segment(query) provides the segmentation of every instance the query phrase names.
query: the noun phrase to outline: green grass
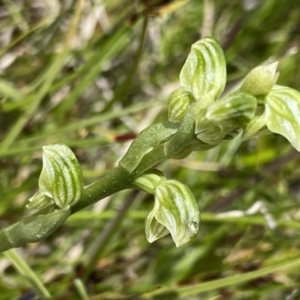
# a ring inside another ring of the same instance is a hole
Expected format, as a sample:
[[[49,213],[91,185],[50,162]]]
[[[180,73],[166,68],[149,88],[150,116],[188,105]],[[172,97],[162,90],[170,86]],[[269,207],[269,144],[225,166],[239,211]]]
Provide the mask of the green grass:
[[[0,226],[11,224],[30,213],[25,208],[27,200],[36,192],[41,165],[41,146],[57,142],[69,145],[81,163],[86,184],[91,183],[113,168],[125,152],[130,142],[121,138],[129,134],[135,134],[154,122],[166,120],[168,95],[179,86],[178,75],[191,46],[204,32],[215,37],[225,49],[228,72],[227,92],[234,87],[249,70],[268,61],[279,60],[280,77],[278,83],[300,90],[299,18],[300,6],[294,1],[258,1],[254,8],[248,10],[241,4],[252,1],[191,1],[163,15],[157,13],[145,22],[142,1],[115,0],[111,1],[35,1],[17,1],[5,0],[0,9]],[[158,166],[167,176],[181,181],[190,187],[199,203],[202,219],[198,239],[188,246],[176,248],[169,235],[151,245],[147,243],[144,232],[144,222],[153,205],[153,199],[144,193],[127,191],[121,192],[99,202],[91,208],[72,215],[64,225],[45,240],[19,248],[15,257],[8,254],[0,256],[0,299],[16,299],[28,293],[50,293],[54,299],[197,299],[286,299],[299,299],[299,249],[300,245],[299,204],[299,156],[282,136],[272,135],[242,143],[235,139],[209,151],[196,153],[181,161],[169,161]],[[269,229],[267,219],[261,214],[219,217],[220,212],[246,211],[258,201],[263,202],[277,225],[275,229]]]

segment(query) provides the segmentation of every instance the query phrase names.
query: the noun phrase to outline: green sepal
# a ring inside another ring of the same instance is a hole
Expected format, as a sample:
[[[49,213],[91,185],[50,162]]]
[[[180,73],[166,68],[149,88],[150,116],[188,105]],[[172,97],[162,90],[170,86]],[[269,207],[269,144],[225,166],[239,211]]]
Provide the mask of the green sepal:
[[[241,92],[237,92],[229,95],[210,104],[207,109],[200,112],[199,117],[196,121],[195,132],[197,139],[208,145],[215,146],[225,139],[231,139],[240,133],[242,127],[246,126],[252,118],[254,118],[257,106],[257,101],[255,97]],[[205,149],[199,145],[201,150]],[[195,150],[198,146],[193,146]]]
[[[245,78],[240,89],[243,92],[256,96],[266,94],[270,91],[275,84],[277,80],[278,76],[277,70],[278,62],[277,62],[264,66],[259,66],[251,70]]]
[[[255,115],[256,110],[257,106],[257,101],[255,97],[251,95],[240,92],[231,94],[223,98],[216,101],[209,106],[205,115],[208,120],[210,120],[219,125],[224,125],[232,127],[237,126],[241,127],[246,125]]]
[[[169,98],[168,113],[168,118],[170,122],[181,122],[184,117],[187,110],[191,103],[195,100],[192,94],[183,88],[180,88],[171,93],[171,94]]]
[[[266,123],[267,126],[270,131],[281,135],[285,137],[297,151],[300,151],[300,93],[296,90],[288,87],[280,86],[275,86],[272,90],[267,96],[265,105]]]
[[[263,113],[259,116],[255,116],[247,125],[244,129],[243,132],[242,136],[242,140],[246,140],[250,138],[257,137],[258,137],[269,134],[271,132],[267,129],[266,124],[266,115],[267,114]]]
[[[205,144],[209,145],[214,146],[218,145],[223,139],[226,134],[227,131],[222,128],[222,126],[218,125],[210,120],[207,119],[201,116],[196,122],[195,132],[197,139]],[[204,148],[200,147],[201,151]]]
[[[138,177],[133,181],[133,185],[146,192],[153,195],[158,185],[160,185],[162,181],[166,180],[166,177],[163,172],[160,171],[155,169],[152,169],[145,172],[145,173]]]
[[[153,210],[151,211],[147,217],[146,221],[145,230],[146,237],[149,243],[151,243],[169,234],[169,230],[155,219],[155,216],[160,207],[159,203],[155,202]]]
[[[146,238],[151,243],[167,234],[167,230],[170,233],[175,244],[178,247],[189,243],[196,238],[199,226],[200,219],[198,206],[193,194],[187,186],[176,180],[165,180],[156,188],[155,195],[155,201],[153,210],[149,214],[146,220]]]
[[[83,189],[83,180],[81,168],[74,154],[69,147],[65,145],[53,144],[55,145],[43,146],[43,166],[39,180],[39,192],[51,198],[58,207],[62,208],[73,205],[80,199]]]
[[[50,197],[47,193],[38,191],[35,195],[28,200],[29,202],[30,203],[26,205],[26,208],[31,209],[40,209],[45,207],[53,203],[53,201],[50,194]]]
[[[216,40],[210,37],[205,37],[192,45],[190,54],[189,54],[180,74],[180,82],[182,87],[193,94],[193,95],[197,101],[201,101],[204,95],[210,93],[211,97],[206,99],[206,103],[203,103],[203,107],[205,107],[220,96],[224,89],[226,82],[226,63],[223,51],[222,49]]]

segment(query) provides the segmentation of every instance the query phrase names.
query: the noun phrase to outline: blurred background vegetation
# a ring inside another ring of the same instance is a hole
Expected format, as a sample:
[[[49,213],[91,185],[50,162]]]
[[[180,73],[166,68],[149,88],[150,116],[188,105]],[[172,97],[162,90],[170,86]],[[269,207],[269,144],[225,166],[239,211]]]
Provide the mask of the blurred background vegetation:
[[[219,41],[225,52],[228,70],[228,82],[225,93],[240,83],[242,78],[255,66],[278,60],[280,75],[278,83],[300,90],[300,4],[293,0],[278,1],[270,0],[173,0],[2,0],[0,8],[0,227],[11,224],[29,213],[25,208],[26,201],[36,192],[41,165],[41,151],[43,144],[62,143],[71,147],[81,163],[87,185],[114,167],[125,152],[135,135],[154,122],[166,120],[167,96],[179,86],[178,75],[193,43],[203,36],[211,35]],[[300,299],[300,272],[289,267],[300,255],[300,163],[299,156],[282,136],[271,135],[242,143],[235,139],[212,150],[193,154],[185,159],[165,162],[158,167],[170,178],[178,179],[189,186],[197,198],[202,215],[199,237],[191,245],[176,249],[169,235],[151,245],[147,243],[144,233],[144,221],[153,204],[153,199],[142,192],[124,191],[101,201],[89,209],[75,214],[58,230],[44,241],[22,247],[18,251],[56,299],[174,299]],[[35,293],[29,281],[18,273],[4,256],[0,256],[0,299],[34,299]],[[156,295],[150,293],[160,287],[172,288]],[[270,271],[273,265],[283,266]],[[198,289],[184,289],[196,285]]]

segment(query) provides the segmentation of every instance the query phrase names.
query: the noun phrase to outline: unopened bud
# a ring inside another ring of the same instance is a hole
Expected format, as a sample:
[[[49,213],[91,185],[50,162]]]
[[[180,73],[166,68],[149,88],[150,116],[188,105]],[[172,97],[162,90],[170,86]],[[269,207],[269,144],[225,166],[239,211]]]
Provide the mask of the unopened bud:
[[[240,90],[245,93],[256,96],[265,94],[269,93],[272,88],[275,84],[277,80],[278,76],[277,67],[279,62],[275,62],[271,64],[266,66],[260,66],[255,68],[251,70],[245,78]]]

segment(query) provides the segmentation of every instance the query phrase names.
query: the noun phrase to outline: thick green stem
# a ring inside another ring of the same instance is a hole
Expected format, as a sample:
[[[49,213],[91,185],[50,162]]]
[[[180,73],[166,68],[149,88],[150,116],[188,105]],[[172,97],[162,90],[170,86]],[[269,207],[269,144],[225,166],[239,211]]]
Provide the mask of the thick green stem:
[[[104,176],[100,179],[91,184],[84,189],[83,194],[80,200],[71,208],[72,214],[89,206],[106,197],[122,190],[124,190],[130,187],[130,182],[134,179],[133,175],[129,173],[126,169],[121,166],[117,166],[117,167],[109,172]]]
[[[120,165],[115,168],[108,173],[103,177],[85,188],[83,194],[81,198],[71,209],[72,214],[89,206],[108,196],[125,189],[132,188],[132,183],[134,179],[140,175],[145,171],[151,168],[155,165],[163,161],[167,158],[164,153],[163,145],[155,148],[144,157],[138,167],[135,171],[131,173]]]

